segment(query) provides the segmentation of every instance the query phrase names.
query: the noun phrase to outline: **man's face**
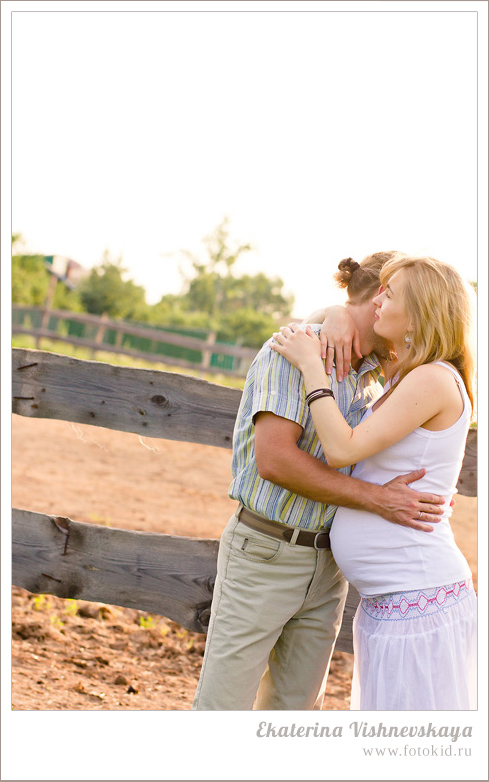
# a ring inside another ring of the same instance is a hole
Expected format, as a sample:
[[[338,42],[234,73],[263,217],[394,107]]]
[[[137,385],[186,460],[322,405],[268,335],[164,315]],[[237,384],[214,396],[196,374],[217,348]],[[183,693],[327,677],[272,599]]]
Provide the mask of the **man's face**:
[[[377,307],[370,298],[369,300],[361,303],[356,303],[352,301],[347,302],[348,311],[355,323],[360,335],[360,349],[363,355],[365,356],[372,352],[381,358],[391,359],[393,349],[392,344],[382,337],[375,333],[374,328],[375,319],[373,315],[377,312]]]

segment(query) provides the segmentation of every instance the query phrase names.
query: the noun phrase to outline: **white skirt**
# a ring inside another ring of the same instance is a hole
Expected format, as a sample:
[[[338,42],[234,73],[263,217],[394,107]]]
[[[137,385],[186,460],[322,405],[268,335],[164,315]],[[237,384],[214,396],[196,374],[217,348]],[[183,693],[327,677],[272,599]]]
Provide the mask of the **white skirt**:
[[[472,710],[477,708],[477,601],[471,579],[446,586],[362,598],[353,622],[354,666],[351,703],[351,710]]]

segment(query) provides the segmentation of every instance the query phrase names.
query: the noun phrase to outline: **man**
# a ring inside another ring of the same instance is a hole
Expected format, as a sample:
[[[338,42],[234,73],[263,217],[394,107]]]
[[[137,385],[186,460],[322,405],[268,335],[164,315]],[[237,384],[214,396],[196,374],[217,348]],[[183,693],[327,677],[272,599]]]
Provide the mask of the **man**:
[[[305,399],[301,374],[266,343],[250,367],[235,425],[232,469],[234,478],[229,492],[240,504],[223,533],[218,556],[218,569],[204,660],[193,708],[201,710],[247,710],[254,707],[263,710],[284,710],[321,709],[330,660],[340,626],[348,586],[331,555],[328,531],[338,505],[369,510],[392,522],[404,524],[422,530],[427,528],[422,522],[439,520],[441,497],[416,492],[406,485],[422,477],[422,471],[399,477],[382,487],[349,477],[350,467],[335,471],[326,464]],[[393,253],[378,253],[363,259],[355,285],[349,287],[348,312],[359,332],[361,354],[368,357],[355,360],[343,382],[337,382],[333,368],[332,387],[339,407],[350,426],[357,425],[367,404],[377,398],[382,390],[377,382],[381,369],[377,354],[388,356],[388,345],[375,336],[372,299],[380,287],[380,269]]]

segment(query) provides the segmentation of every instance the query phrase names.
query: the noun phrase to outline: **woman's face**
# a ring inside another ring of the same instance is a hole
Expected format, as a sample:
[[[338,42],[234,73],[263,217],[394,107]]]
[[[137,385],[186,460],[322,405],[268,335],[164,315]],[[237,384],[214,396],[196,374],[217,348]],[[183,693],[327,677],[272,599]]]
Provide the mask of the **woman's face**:
[[[398,346],[404,344],[404,338],[407,332],[411,331],[413,327],[411,320],[406,310],[404,292],[404,288],[406,273],[402,270],[395,273],[380,293],[372,300],[376,307],[374,329],[376,333]]]

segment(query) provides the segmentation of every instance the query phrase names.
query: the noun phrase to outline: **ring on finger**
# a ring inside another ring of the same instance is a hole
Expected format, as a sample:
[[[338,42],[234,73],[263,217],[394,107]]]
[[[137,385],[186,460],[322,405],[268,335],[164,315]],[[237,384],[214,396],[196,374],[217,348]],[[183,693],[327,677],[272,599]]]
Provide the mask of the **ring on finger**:
[[[417,520],[421,520],[422,512],[420,509],[419,514],[417,518]]]
[[[327,349],[333,349],[333,350],[335,349],[334,346],[331,345],[327,345]]]

